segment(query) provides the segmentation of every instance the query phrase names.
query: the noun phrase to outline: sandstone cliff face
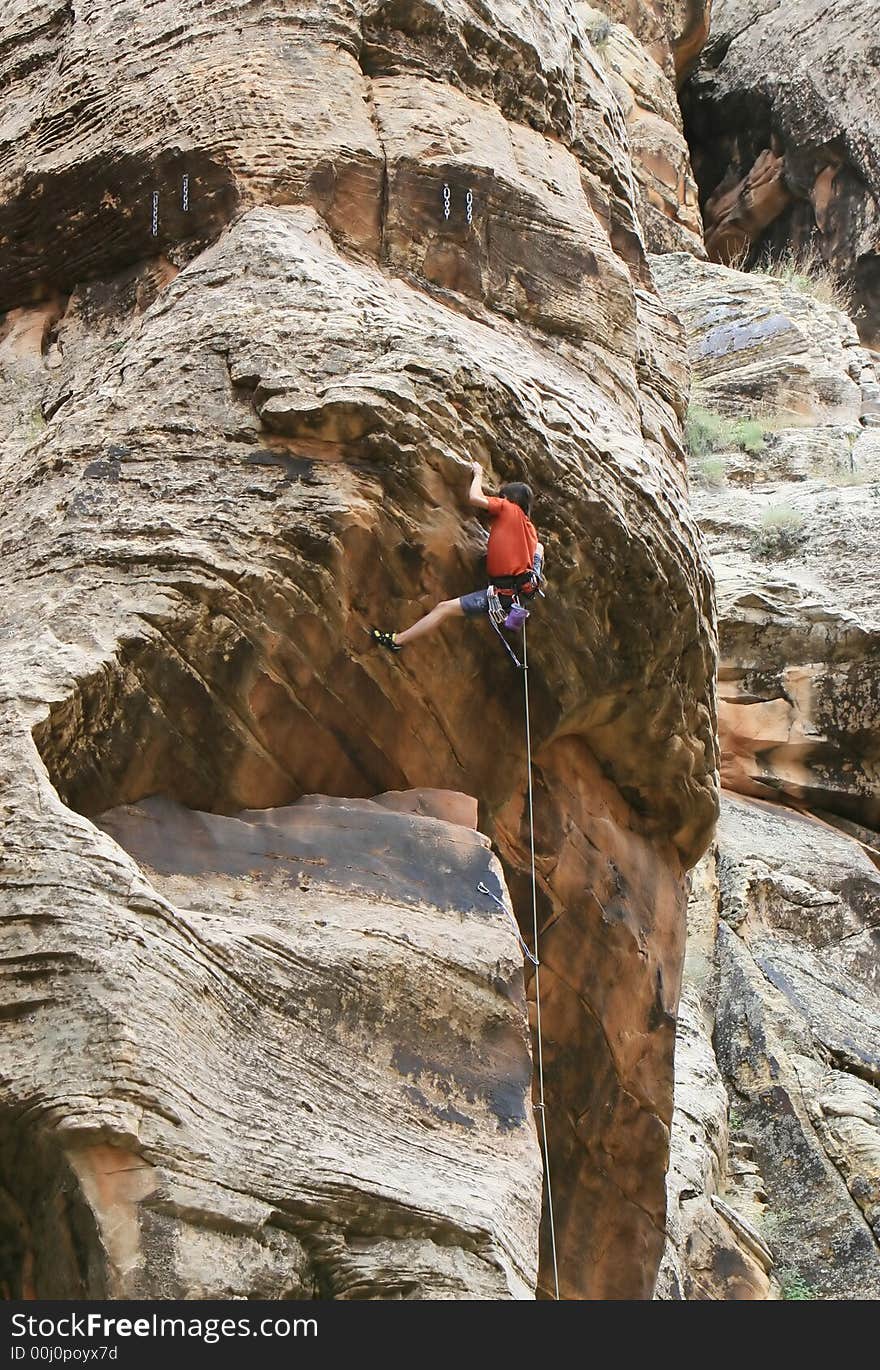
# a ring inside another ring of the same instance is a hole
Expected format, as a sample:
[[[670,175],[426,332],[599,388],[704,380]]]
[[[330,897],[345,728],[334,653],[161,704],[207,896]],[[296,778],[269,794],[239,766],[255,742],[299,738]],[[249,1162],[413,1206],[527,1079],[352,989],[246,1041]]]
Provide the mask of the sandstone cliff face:
[[[655,277],[686,326],[695,381],[691,413],[751,421],[747,435],[730,427],[714,453],[691,456],[692,498],[713,554],[719,605],[719,718],[723,783],[741,796],[725,795],[715,846],[693,879],[688,952],[676,1062],[676,1106],[669,1182],[671,1235],[657,1291],[665,1298],[871,1298],[880,1292],[877,1192],[880,1127],[877,979],[880,962],[880,751],[880,619],[876,567],[876,521],[880,483],[877,374],[848,317],[788,283],[670,255],[654,262]]]
[[[606,0],[601,9],[616,21],[627,25],[668,78],[679,84],[688,74],[708,37],[713,0]]]
[[[723,785],[762,798],[785,796],[874,829],[880,828],[880,611],[875,574],[877,492],[880,475],[880,389],[870,355],[860,347],[850,319],[791,284],[670,255],[655,262],[657,278],[687,326],[695,380],[694,402],[715,411],[752,417],[761,434],[759,451],[719,450],[710,469],[694,462],[694,502],[712,549],[719,602],[721,659],[719,682]]]
[[[688,938],[677,1031],[675,1070],[675,1102],[668,1178],[667,1243],[660,1269],[655,1298],[667,1300],[747,1300],[769,1298],[774,1255],[762,1233],[767,1227],[767,1198],[752,1144],[732,1129],[729,1086],[716,1055],[715,1034],[718,1023],[719,968],[717,958],[718,929],[724,916],[716,846],[712,848],[692,873],[688,915]]]
[[[859,311],[857,318],[863,339],[876,343],[880,326],[880,164],[878,160],[876,5],[868,0],[804,0],[796,5],[769,0],[716,0],[712,8],[712,32],[697,69],[682,95],[686,126],[703,207],[708,254],[715,260],[729,261],[758,243],[777,251],[815,240],[827,264],[852,286]]]
[[[627,123],[640,206],[640,216],[649,249],[659,252],[682,250],[705,256],[697,188],[691,170],[689,149],[685,140],[675,84],[679,47],[696,44],[695,19],[680,39],[673,31],[669,16],[639,16],[630,12],[630,7],[609,5],[598,8],[579,5],[584,24],[602,60]],[[611,22],[609,14],[619,14],[620,22]]]
[[[761,801],[724,795],[715,853],[709,859],[696,901],[704,910],[695,947],[690,939],[676,1065],[676,1107],[670,1175],[670,1238],[658,1285],[659,1297],[696,1299],[872,1299],[880,1294],[880,1236],[877,1205],[880,1170],[880,1015],[877,1010],[878,927],[880,880],[876,866],[851,838],[808,815],[795,814]]]
[[[443,876],[423,891],[414,872],[437,860],[437,828],[345,804],[318,838],[302,795],[356,798],[426,786],[474,794],[525,926],[528,893],[520,687],[490,634],[464,625],[395,659],[375,655],[363,630],[376,619],[402,624],[436,599],[474,587],[483,535],[461,504],[469,456],[533,484],[552,563],[553,594],[530,639],[545,1063],[563,1297],[650,1295],[663,1241],[674,1031],[683,944],[684,871],[709,842],[717,806],[712,583],[687,503],[679,439],[687,367],[679,326],[656,294],[644,250],[625,121],[574,5],[318,4],[288,16],[208,4],[194,17],[170,0],[120,18],[118,5],[12,7],[3,58],[7,97],[0,133],[3,445],[4,913],[9,914],[8,1014],[14,1022],[5,1087],[4,1188],[28,1175],[7,1226],[23,1233],[4,1277],[10,1289],[185,1295],[314,1292],[327,1297],[522,1296],[535,1288],[536,1162],[513,932],[473,892],[492,862],[481,838],[443,829]],[[345,880],[333,864],[338,822],[365,841]],[[51,1242],[87,1257],[46,1266]],[[550,1287],[545,1229],[539,1291]]]
[[[317,800],[230,817],[201,814],[158,797],[110,811],[95,826],[64,807],[34,768],[26,777],[4,775],[6,915],[16,921],[4,977],[4,1003],[19,1098],[40,1121],[35,1129],[4,1121],[3,1282],[13,1297],[531,1298],[536,1274],[541,1168],[530,1108],[530,1066],[520,952],[506,917],[475,891],[481,880],[503,897],[503,878],[485,839],[465,827],[364,801]]]

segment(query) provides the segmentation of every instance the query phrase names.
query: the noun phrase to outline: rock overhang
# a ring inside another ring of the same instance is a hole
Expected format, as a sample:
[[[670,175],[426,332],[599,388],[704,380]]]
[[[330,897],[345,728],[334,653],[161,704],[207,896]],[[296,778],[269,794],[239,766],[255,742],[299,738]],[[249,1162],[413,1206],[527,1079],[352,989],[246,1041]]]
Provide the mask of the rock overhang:
[[[635,428],[621,431],[605,396],[570,360],[390,281],[377,268],[340,259],[308,211],[259,209],[245,216],[216,247],[181,273],[144,316],[119,365],[108,365],[100,391],[73,394],[53,421],[50,469],[34,451],[34,468],[59,496],[63,512],[50,532],[46,571],[96,534],[99,556],[54,579],[61,617],[81,615],[104,558],[117,555],[126,565],[127,599],[142,630],[110,671],[124,676],[132,658],[148,657],[187,683],[198,718],[203,690],[164,627],[174,617],[211,649],[221,686],[239,695],[237,728],[276,717],[300,687],[313,725],[315,677],[336,675],[327,707],[338,746],[370,748],[371,726],[361,706],[412,717],[422,687],[410,670],[376,659],[357,630],[379,616],[413,617],[418,594],[465,592],[478,578],[479,530],[460,505],[466,456],[483,455],[497,470],[531,480],[554,567],[552,594],[534,621],[532,685],[543,737],[582,735],[650,820],[676,834],[689,855],[705,841],[714,816],[711,679],[715,651],[710,589],[699,538],[675,486]],[[511,729],[506,664],[482,636],[469,634],[443,648],[439,677],[469,676],[492,727],[475,726],[473,700],[440,690],[436,739],[421,756],[355,763],[330,786],[316,774],[258,793],[214,778],[215,797],[199,786],[195,808],[262,807],[315,789],[366,795],[397,785],[440,784],[469,789],[462,776],[489,776],[483,799],[492,806],[504,798],[504,754],[491,765],[492,739]],[[124,789],[95,797],[97,808],[145,795]],[[333,339],[347,338],[347,376],[334,364]],[[284,755],[278,735],[258,739],[263,752]],[[162,568],[179,556],[191,569],[183,578]],[[219,518],[209,527],[201,510],[215,499]],[[147,496],[150,518],[138,526],[135,508]],[[72,794],[81,782],[65,774],[61,788]],[[165,599],[165,614],[137,601]],[[266,438],[265,422],[287,431]],[[212,471],[219,455],[221,490]]]

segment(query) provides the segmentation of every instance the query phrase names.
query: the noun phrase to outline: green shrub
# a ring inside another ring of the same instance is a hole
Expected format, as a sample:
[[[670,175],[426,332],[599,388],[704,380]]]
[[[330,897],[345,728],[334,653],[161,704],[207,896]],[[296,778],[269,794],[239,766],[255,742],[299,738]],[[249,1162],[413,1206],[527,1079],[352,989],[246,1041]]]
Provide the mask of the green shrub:
[[[700,461],[713,453],[724,450],[738,449],[753,455],[763,450],[765,436],[769,423],[755,417],[733,420],[698,403],[690,403],[684,430],[686,447],[691,458]]]
[[[825,477],[829,483],[844,487],[873,485],[878,482],[878,476],[870,469],[847,470],[838,468]]]
[[[19,418],[17,424],[18,434],[29,442],[40,435],[47,426],[46,421],[40,408],[37,407]]]
[[[698,460],[707,456],[722,446],[726,420],[720,415],[693,402],[689,407],[684,430],[686,446],[691,457]]]
[[[756,419],[744,419],[736,422],[731,433],[732,441],[734,446],[750,454],[756,454],[763,449],[765,437],[765,429],[761,422]]]
[[[781,1217],[778,1212],[767,1209],[760,1216],[758,1220],[758,1226],[760,1234],[769,1246],[779,1237],[783,1225]]]
[[[726,464],[722,458],[708,456],[698,461],[696,468],[696,478],[699,484],[714,488],[722,487],[726,482]]]
[[[784,1299],[792,1301],[797,1300],[812,1300],[817,1298],[817,1291],[803,1276],[800,1271],[793,1267],[782,1267],[775,1273]]]
[[[761,517],[759,526],[752,535],[751,550],[753,555],[770,560],[781,560],[790,556],[801,546],[805,539],[804,522],[803,516],[795,510],[785,505],[777,505],[766,509]]]

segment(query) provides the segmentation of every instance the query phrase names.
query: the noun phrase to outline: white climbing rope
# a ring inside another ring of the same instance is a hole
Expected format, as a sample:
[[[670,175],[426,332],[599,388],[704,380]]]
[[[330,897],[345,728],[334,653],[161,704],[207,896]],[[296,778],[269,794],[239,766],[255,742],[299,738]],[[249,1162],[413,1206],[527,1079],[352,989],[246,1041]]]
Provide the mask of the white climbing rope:
[[[523,670],[527,767],[527,782],[531,871],[534,954],[532,958],[534,967],[536,1009],[536,1028],[539,1098],[534,1108],[540,1114],[547,1200],[548,1219],[553,1265],[555,1299],[560,1299],[555,1227],[551,1184],[544,1084],[540,982],[540,970],[535,848],[533,795],[526,626],[523,622]]]
[[[533,1105],[541,1120],[541,1135],[546,1185],[548,1218],[553,1266],[555,1298],[560,1299],[555,1228],[551,1184],[544,1082],[542,1027],[538,944],[539,936],[538,923],[532,768],[526,630],[525,621],[522,626],[523,642],[523,661],[519,661],[490,615],[490,621],[515,664],[522,670],[524,687],[528,806],[534,953],[530,950],[510,909],[481,881],[477,886],[478,892],[491,898],[510,920],[522,951],[535,968],[536,1033],[539,1092],[538,1102]]]

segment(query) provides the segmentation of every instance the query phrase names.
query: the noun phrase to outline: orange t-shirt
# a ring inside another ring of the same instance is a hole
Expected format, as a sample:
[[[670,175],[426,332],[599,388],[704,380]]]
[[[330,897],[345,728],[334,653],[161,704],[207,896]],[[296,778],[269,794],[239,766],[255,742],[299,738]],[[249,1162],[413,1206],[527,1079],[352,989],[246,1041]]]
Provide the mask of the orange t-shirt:
[[[486,566],[488,577],[504,577],[518,575],[531,569],[538,541],[537,532],[531,521],[520,507],[511,501],[496,497],[489,497],[487,512],[492,521],[488,542]]]

